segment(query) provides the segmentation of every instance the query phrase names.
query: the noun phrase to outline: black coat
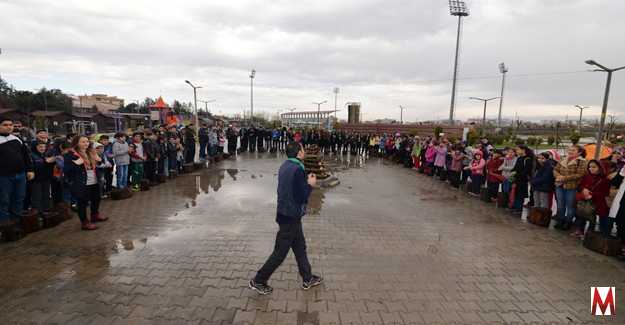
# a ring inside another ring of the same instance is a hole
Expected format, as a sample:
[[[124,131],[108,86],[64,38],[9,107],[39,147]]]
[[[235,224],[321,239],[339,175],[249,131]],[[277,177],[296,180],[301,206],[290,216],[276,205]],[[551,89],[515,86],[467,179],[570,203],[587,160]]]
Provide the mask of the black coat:
[[[538,169],[534,177],[531,181],[532,189],[536,191],[547,192],[553,192],[555,188],[555,179],[553,173],[554,166],[552,160],[546,160],[542,166]]]
[[[88,194],[86,182],[87,182],[87,173],[84,164],[76,165],[73,161],[79,158],[75,153],[70,151],[64,155],[64,178],[69,185],[71,194],[78,199],[84,200],[88,200]],[[97,168],[96,170],[96,182],[100,182],[100,175],[97,175]]]

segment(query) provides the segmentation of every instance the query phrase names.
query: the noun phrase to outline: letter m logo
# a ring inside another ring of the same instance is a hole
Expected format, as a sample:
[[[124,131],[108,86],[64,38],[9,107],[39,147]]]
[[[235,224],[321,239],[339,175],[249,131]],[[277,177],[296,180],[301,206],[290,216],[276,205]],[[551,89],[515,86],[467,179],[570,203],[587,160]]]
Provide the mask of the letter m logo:
[[[615,315],[615,287],[591,287],[591,313],[596,316],[610,316]]]

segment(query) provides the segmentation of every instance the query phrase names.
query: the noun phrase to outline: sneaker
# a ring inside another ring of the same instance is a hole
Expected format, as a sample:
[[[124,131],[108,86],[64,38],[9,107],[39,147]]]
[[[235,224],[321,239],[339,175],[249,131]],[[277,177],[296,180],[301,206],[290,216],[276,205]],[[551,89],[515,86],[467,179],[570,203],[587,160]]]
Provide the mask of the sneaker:
[[[93,223],[98,222],[108,221],[108,217],[105,217],[100,214],[101,213],[96,213],[91,216],[91,220]]]
[[[82,223],[81,229],[86,231],[90,231],[98,229],[98,228],[95,224],[91,223],[84,223],[83,225]]]
[[[319,276],[315,275],[312,275],[311,279],[302,283],[302,288],[305,290],[307,290],[311,288],[319,285],[323,283],[323,278]]]
[[[265,295],[269,294],[273,292],[273,288],[270,286],[266,284],[258,283],[253,279],[252,278],[249,282],[249,288],[255,291],[259,294],[261,295]]]

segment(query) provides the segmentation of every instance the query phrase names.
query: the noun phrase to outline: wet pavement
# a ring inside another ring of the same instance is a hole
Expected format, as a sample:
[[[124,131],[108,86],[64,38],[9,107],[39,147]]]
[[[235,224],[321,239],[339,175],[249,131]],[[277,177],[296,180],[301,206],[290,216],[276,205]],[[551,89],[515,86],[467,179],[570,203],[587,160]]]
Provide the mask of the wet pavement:
[[[326,278],[326,284],[306,292],[299,289],[300,281],[292,253],[269,281],[275,289],[273,295],[262,297],[247,289],[247,283],[271,252],[276,231],[275,216],[276,171],[283,159],[267,154],[246,154],[192,174],[185,175],[124,201],[104,201],[101,210],[112,219],[95,232],[81,232],[76,218],[56,227],[33,234],[16,243],[0,244],[0,323],[99,324],[194,324],[437,324],[606,323],[624,324],[623,318],[590,316],[590,286],[617,286],[617,315],[624,296],[625,268],[622,263],[586,250],[580,242],[560,232],[536,227],[430,178],[382,160],[345,159],[331,163],[342,183],[338,187],[315,191],[310,200],[310,214],[303,219],[312,269]]]

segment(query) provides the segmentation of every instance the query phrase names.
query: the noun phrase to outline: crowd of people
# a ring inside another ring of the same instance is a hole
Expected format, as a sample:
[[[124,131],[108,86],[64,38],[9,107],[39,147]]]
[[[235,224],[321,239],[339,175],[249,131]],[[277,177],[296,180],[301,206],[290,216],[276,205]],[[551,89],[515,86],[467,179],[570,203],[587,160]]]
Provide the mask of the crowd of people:
[[[598,232],[606,238],[612,238],[615,230],[616,237],[625,245],[625,204],[621,204],[625,190],[623,180],[625,176],[623,148],[614,148],[609,156],[599,160],[595,160],[587,156],[582,146],[574,145],[567,148],[566,155],[562,158],[553,150],[537,153],[524,144],[513,147],[495,148],[485,137],[471,147],[460,141],[451,141],[445,138],[408,138],[397,135],[395,139],[404,143],[397,146],[405,149],[400,155],[399,161],[405,162],[408,151],[413,162],[406,164],[429,176],[447,182],[454,188],[464,187],[471,195],[480,197],[486,202],[496,202],[506,208],[512,215],[521,216],[524,208],[547,215],[556,221],[554,228],[563,231],[570,231],[570,235],[582,239],[590,232]],[[621,257],[625,257],[625,249],[621,249]],[[552,209],[557,212],[552,216]]]
[[[33,131],[23,125],[21,121],[3,119],[0,123],[0,175],[0,235],[12,234],[24,227],[24,217],[34,216],[44,220],[52,219],[64,206],[78,213],[82,230],[96,230],[98,223],[108,219],[99,209],[101,200],[109,198],[114,192],[139,191],[146,185],[155,185],[183,171],[185,166],[194,163],[196,146],[196,134],[192,127],[163,126],[155,128],[140,128],[123,133],[94,135],[69,134],[50,137],[46,130]],[[235,132],[231,125],[224,131],[222,127],[208,127],[203,124],[199,131],[201,156],[202,161],[214,161],[223,154],[224,137]]]
[[[143,183],[156,184],[183,171],[185,166],[194,162],[197,136],[200,160],[214,163],[225,154],[231,155],[242,152],[270,152],[285,151],[289,142],[300,142],[304,147],[315,145],[325,154],[344,154],[385,157],[448,183],[453,188],[466,188],[471,195],[504,205],[514,215],[520,216],[524,207],[550,212],[555,203],[555,228],[581,238],[597,227],[603,236],[611,236],[616,227],[616,235],[625,245],[625,204],[621,204],[624,192],[625,162],[622,149],[614,149],[610,157],[600,160],[586,159],[584,149],[576,145],[569,147],[563,160],[552,150],[537,154],[526,145],[497,149],[485,137],[471,146],[462,141],[431,137],[423,138],[401,134],[363,134],[352,132],[283,128],[201,126],[197,132],[190,126],[179,128],[175,126],[139,129],[113,135],[88,136],[71,134],[51,138],[44,129],[34,133],[17,121],[3,119],[0,125],[0,202],[0,232],[9,227],[19,227],[21,215],[36,214],[46,217],[58,204],[67,204],[77,211],[83,230],[97,230],[96,223],[108,220],[99,210],[100,199],[109,197],[113,191],[139,191]]]

